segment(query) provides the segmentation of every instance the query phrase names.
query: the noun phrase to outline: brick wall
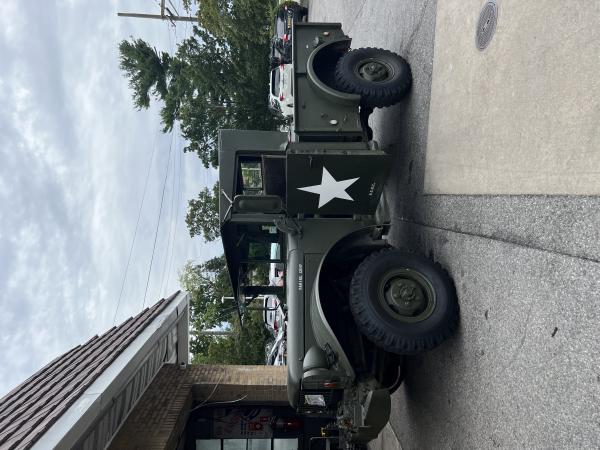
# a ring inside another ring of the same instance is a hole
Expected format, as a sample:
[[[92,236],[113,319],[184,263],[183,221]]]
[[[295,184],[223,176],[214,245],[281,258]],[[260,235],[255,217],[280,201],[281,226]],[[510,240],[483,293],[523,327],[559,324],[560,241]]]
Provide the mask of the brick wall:
[[[189,366],[183,370],[174,365],[165,365],[159,372],[142,397],[109,447],[110,450],[130,449],[135,450],[150,450],[175,449],[185,426],[189,410],[194,400],[207,402],[233,400],[243,398],[243,401],[252,401],[287,402],[286,385],[286,367],[264,366],[237,366],[197,365]]]
[[[287,402],[286,379],[287,374],[285,367],[267,366],[220,366],[198,365],[189,367],[189,378],[192,382],[194,400],[203,401],[210,395],[209,402],[214,401],[235,400],[243,397],[245,401],[276,401]]]

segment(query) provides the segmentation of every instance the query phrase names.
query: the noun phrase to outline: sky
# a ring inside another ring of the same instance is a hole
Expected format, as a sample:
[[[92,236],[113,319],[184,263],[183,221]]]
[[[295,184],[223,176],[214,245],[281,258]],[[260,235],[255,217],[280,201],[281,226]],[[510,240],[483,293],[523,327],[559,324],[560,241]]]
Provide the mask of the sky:
[[[142,38],[160,50],[169,51],[192,31],[189,24],[179,23],[176,28],[163,21],[117,18],[116,11],[158,13],[158,3],[146,0],[68,0],[62,1],[4,0],[0,17],[0,397],[60,354],[119,323],[179,288],[178,272],[188,259],[200,262],[221,252],[218,243],[206,246],[199,237],[191,239],[185,225],[186,204],[204,186],[216,182],[216,172],[204,169],[196,155],[182,153],[185,143],[178,133],[161,134],[157,104],[142,112],[133,108],[130,89],[118,66],[118,42],[131,37]],[[156,236],[155,254],[149,270]]]

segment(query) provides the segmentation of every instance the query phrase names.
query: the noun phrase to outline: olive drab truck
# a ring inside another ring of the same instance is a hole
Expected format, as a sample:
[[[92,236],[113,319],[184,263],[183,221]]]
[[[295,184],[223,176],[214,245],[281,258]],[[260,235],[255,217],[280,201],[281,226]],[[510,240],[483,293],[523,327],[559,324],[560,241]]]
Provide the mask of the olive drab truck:
[[[330,448],[361,448],[378,435],[390,417],[391,394],[402,380],[401,357],[435,348],[455,330],[458,320],[458,303],[453,285],[445,271],[425,257],[393,249],[386,240],[389,225],[375,219],[391,158],[377,147],[367,121],[372,109],[397,103],[410,90],[411,76],[409,65],[401,57],[384,49],[350,49],[351,40],[336,23],[295,23],[293,37],[293,65],[294,118],[289,132],[221,130],[219,136],[220,220],[222,240],[233,292],[242,308],[258,296],[276,295],[287,309],[287,358],[289,402],[299,414],[330,419],[321,436]],[[264,275],[275,264],[284,282],[272,283]]]

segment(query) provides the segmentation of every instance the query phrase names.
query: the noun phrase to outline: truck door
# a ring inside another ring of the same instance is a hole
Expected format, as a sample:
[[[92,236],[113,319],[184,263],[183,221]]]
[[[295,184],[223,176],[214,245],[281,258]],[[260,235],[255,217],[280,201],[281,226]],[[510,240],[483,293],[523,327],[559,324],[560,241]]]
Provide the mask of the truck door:
[[[373,150],[359,151],[340,151],[336,150],[317,153],[301,153],[289,154],[287,158],[287,212],[292,215],[300,213],[327,216],[351,216],[355,214],[374,214],[380,198],[389,168],[390,157],[385,153]]]

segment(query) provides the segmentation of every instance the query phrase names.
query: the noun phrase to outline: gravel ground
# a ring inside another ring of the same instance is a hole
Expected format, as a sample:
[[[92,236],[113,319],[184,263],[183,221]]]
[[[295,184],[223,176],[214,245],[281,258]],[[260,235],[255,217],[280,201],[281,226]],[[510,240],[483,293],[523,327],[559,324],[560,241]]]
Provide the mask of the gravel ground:
[[[310,21],[341,21],[345,32],[354,38],[353,47],[375,46],[390,49],[404,56],[411,65],[414,80],[413,91],[402,104],[374,112],[370,120],[377,140],[396,156],[385,194],[392,208],[394,244],[420,251],[439,261],[455,280],[461,306],[461,327],[456,336],[435,351],[409,360],[406,384],[393,395],[391,426],[405,448],[600,448],[600,307],[600,201],[597,197],[539,196],[463,196],[422,194],[433,60],[436,2],[423,0],[332,0],[310,3]]]

